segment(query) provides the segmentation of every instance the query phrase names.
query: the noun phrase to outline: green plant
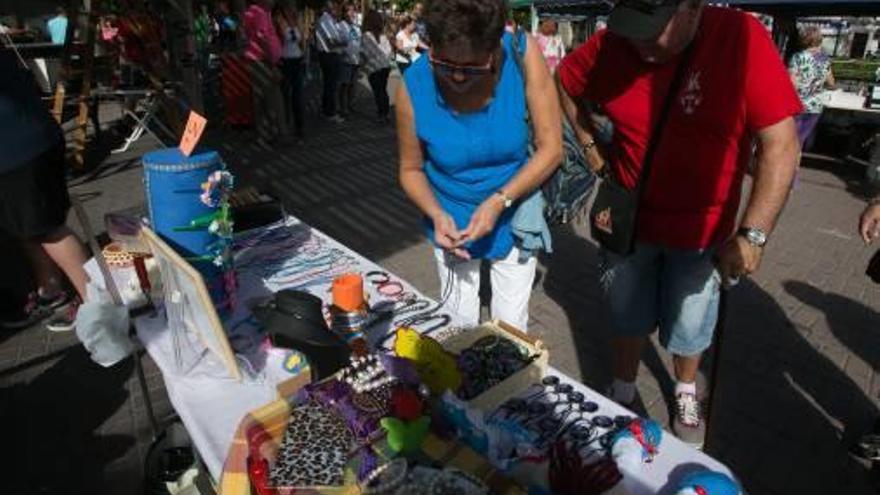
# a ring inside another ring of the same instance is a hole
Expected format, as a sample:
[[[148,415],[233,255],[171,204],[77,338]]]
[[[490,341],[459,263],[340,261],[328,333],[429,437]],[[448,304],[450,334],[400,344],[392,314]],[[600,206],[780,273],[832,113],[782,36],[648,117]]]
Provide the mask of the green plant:
[[[872,82],[876,80],[877,69],[880,69],[880,61],[856,59],[836,59],[832,61],[832,70],[836,79],[843,80],[867,81]]]

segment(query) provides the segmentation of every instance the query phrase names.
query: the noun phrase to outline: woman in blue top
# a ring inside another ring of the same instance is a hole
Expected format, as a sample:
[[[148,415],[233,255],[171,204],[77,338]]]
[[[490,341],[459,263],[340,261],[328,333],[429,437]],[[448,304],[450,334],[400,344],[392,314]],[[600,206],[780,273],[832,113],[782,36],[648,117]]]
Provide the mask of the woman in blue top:
[[[469,324],[477,324],[480,318],[479,293],[480,259],[491,260],[492,316],[525,330],[528,319],[528,303],[536,267],[535,256],[522,256],[511,229],[511,221],[518,206],[552,174],[561,159],[561,117],[556,90],[536,43],[530,36],[518,33],[517,38],[504,31],[507,7],[505,0],[434,0],[427,4],[425,19],[432,45],[428,55],[419,59],[406,72],[396,98],[401,187],[424,214],[427,233],[434,243],[443,294],[448,294],[447,309],[458,314]],[[526,115],[531,116],[536,150],[528,156],[529,130]],[[525,71],[520,70],[514,48],[519,47]]]

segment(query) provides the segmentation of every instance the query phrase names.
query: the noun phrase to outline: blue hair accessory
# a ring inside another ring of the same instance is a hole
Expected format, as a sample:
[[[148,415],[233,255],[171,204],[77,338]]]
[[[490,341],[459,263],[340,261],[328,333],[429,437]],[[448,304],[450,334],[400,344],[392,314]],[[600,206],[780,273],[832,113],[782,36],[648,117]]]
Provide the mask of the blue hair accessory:
[[[662,429],[656,421],[639,418],[632,421],[625,427],[612,436],[611,443],[611,453],[620,466],[634,468],[642,463],[651,462],[659,450],[659,446],[662,439]]]
[[[743,495],[742,487],[734,480],[725,474],[708,470],[703,470],[692,473],[687,476],[679,483],[676,495]]]

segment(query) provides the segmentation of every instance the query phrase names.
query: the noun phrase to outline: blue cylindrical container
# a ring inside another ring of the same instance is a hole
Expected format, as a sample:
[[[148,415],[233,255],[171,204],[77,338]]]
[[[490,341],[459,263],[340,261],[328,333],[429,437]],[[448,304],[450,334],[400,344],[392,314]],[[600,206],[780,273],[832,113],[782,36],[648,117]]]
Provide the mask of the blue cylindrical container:
[[[210,254],[208,246],[218,238],[207,230],[175,230],[190,226],[193,220],[216,211],[216,207],[208,206],[201,201],[202,185],[211,173],[224,168],[219,154],[213,151],[197,150],[187,157],[176,147],[152,151],[143,156],[145,190],[149,216],[153,230],[184,258],[196,258]],[[208,260],[190,260],[191,264],[201,273],[215,303],[220,304],[224,299],[223,278],[221,269]]]
[[[219,153],[212,151],[197,151],[188,157],[183,155],[177,147],[158,150],[143,155],[146,196],[149,214],[153,230],[184,257],[194,257],[204,255],[214,236],[206,230],[192,231],[177,231],[173,229],[189,226],[191,221],[201,216],[211,213],[217,209],[206,205],[200,200],[201,186],[207,179],[208,175],[223,168]]]

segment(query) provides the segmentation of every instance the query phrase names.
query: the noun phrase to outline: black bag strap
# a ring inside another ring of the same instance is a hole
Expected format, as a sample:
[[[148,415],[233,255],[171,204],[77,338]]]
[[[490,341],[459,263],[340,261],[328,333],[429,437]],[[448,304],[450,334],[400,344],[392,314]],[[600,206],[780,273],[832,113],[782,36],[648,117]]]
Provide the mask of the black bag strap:
[[[653,165],[654,157],[659,146],[668,118],[672,105],[681,87],[685,72],[689,64],[691,54],[693,50],[693,46],[696,42],[696,37],[688,45],[683,53],[668,91],[662,107],[661,112],[652,132],[643,160],[643,164],[636,188],[637,197],[640,204],[647,189],[647,185]]]

